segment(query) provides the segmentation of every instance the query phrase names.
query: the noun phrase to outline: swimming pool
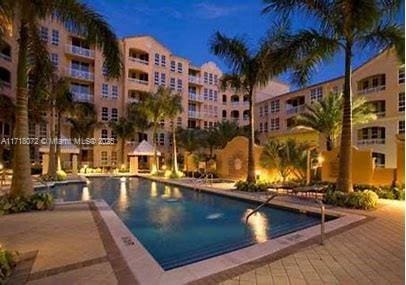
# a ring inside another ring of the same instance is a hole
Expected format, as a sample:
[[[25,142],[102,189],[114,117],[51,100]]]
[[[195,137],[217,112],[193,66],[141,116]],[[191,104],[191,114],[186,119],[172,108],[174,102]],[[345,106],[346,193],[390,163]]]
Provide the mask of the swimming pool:
[[[271,207],[265,207],[259,212],[251,216],[247,226],[244,218],[258,204],[203,192],[199,192],[180,187],[172,186],[139,178],[129,178],[122,180],[118,177],[114,178],[92,178],[87,186],[76,184],[57,186],[51,190],[54,196],[65,201],[71,201],[97,199],[104,199],[122,220],[128,228],[160,265],[164,270],[168,270],[259,243],[296,231],[319,224],[321,219],[315,215],[309,215],[289,210]]]

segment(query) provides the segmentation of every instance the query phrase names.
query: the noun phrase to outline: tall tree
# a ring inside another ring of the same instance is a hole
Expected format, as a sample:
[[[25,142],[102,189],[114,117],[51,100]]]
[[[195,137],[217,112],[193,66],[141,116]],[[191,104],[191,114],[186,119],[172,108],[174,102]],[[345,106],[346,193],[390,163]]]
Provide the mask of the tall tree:
[[[45,44],[41,39],[39,33],[39,20],[56,15],[60,22],[69,22],[77,31],[81,31],[86,40],[102,50],[110,77],[119,77],[121,70],[121,64],[119,48],[117,38],[110,27],[99,14],[91,9],[88,5],[76,0],[41,0],[37,1],[25,0],[2,0],[0,4],[0,18],[6,18],[18,28],[18,48],[16,110],[15,138],[22,139],[28,137],[28,72],[32,75],[31,96],[35,95],[35,90],[42,90],[52,71],[51,65]],[[20,143],[15,145],[13,153],[13,175],[11,189],[12,195],[24,195],[33,192],[30,170],[29,145]],[[4,22],[2,19],[0,30],[5,30]]]
[[[182,112],[182,98],[180,94],[175,94],[168,98],[168,101],[166,105],[166,117],[171,120],[172,134],[172,138],[173,154],[172,152],[173,157],[171,161],[172,161],[172,165],[171,169],[172,171],[172,175],[177,176],[179,172],[178,168],[177,153],[176,127],[175,119],[178,115],[178,114]]]
[[[126,165],[127,160],[126,159],[125,150],[125,146],[126,140],[129,140],[134,138],[136,127],[135,129],[135,124],[130,120],[126,118],[122,117],[120,117],[118,121],[111,121],[109,125],[114,133],[120,138],[121,144],[120,148],[121,152],[121,157],[120,155],[121,163],[122,164]]]
[[[268,13],[274,12],[279,14],[283,19],[287,19],[291,15],[305,14],[316,21],[316,25],[294,33],[286,32],[283,47],[280,51],[280,58],[293,67],[295,80],[302,84],[307,81],[315,66],[325,59],[331,58],[339,52],[343,52],[345,76],[343,98],[342,126],[340,147],[339,172],[337,182],[337,189],[346,192],[353,191],[351,167],[352,163],[352,90],[351,84],[352,74],[352,62],[354,49],[358,47],[362,48],[368,46],[380,47],[395,46],[402,60],[404,60],[404,28],[394,22],[394,17],[399,10],[402,1],[368,0],[357,1],[351,0],[297,0],[293,1],[279,0],[263,0],[266,6],[263,12]]]
[[[321,100],[306,106],[306,111],[298,115],[293,119],[297,129],[303,129],[312,130],[321,134],[326,139],[326,149],[331,150],[335,148],[337,140],[341,132],[342,125],[343,98],[342,94],[330,94]],[[365,98],[361,97],[357,97],[352,103],[353,125],[364,124],[376,119],[373,107],[366,102]]]
[[[243,38],[237,37],[230,38],[218,32],[213,36],[210,44],[212,53],[222,58],[231,69],[231,73],[223,75],[221,79],[221,85],[222,89],[230,87],[241,93],[248,97],[249,105],[249,123],[248,168],[247,181],[252,182],[256,181],[255,170],[254,145],[255,139],[254,109],[255,101],[255,93],[258,88],[266,85],[271,78],[281,73],[286,68],[278,62],[284,62],[275,57],[279,54],[274,52],[279,46],[279,42],[282,30],[276,27],[273,33],[269,33],[266,39],[261,42],[257,50],[253,51],[250,49],[248,44]]]

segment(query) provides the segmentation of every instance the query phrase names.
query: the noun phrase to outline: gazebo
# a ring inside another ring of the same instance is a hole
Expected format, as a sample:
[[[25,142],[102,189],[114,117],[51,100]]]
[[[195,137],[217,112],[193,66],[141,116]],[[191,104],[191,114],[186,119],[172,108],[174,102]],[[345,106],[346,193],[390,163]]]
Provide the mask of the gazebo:
[[[140,169],[139,166],[139,159],[142,158],[146,158],[147,163],[150,171],[152,169],[154,152],[154,147],[149,143],[145,140],[144,140],[140,143],[139,143],[137,147],[135,147],[133,151],[128,153],[128,155],[130,158],[130,173],[138,173]],[[157,151],[157,155],[161,157],[161,152]]]
[[[80,151],[78,147],[72,143],[70,139],[66,139],[68,138],[62,136],[60,140],[61,144],[60,146],[61,154],[61,161],[58,161],[58,165],[62,162],[68,162],[69,166],[72,170],[73,175],[78,173],[78,156]],[[49,152],[49,145],[45,145],[47,146],[41,146],[39,150],[40,153],[42,153],[42,173],[45,174],[48,172]]]

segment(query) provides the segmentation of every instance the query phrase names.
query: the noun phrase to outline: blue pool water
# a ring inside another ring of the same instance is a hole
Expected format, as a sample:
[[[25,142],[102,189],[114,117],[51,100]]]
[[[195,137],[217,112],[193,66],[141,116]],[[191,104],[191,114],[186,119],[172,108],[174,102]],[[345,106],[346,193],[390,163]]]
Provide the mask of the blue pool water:
[[[123,221],[130,230],[163,268],[167,270],[268,240],[289,233],[321,223],[319,217],[288,210],[270,207],[265,207],[258,213],[250,217],[248,226],[244,221],[244,217],[258,205],[244,201],[168,185],[137,178],[127,178],[124,182],[118,178],[95,178],[86,186],[78,184],[55,187],[52,191],[55,197],[68,201],[96,199],[104,199]]]

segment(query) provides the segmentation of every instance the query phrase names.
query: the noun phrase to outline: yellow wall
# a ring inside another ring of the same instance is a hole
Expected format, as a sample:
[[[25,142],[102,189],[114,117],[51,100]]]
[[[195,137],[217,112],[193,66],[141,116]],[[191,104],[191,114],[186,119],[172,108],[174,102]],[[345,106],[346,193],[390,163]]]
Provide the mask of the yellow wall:
[[[397,146],[397,182],[402,184],[403,183],[405,182],[404,178],[405,174],[405,143],[404,136],[402,137],[398,137]]]

